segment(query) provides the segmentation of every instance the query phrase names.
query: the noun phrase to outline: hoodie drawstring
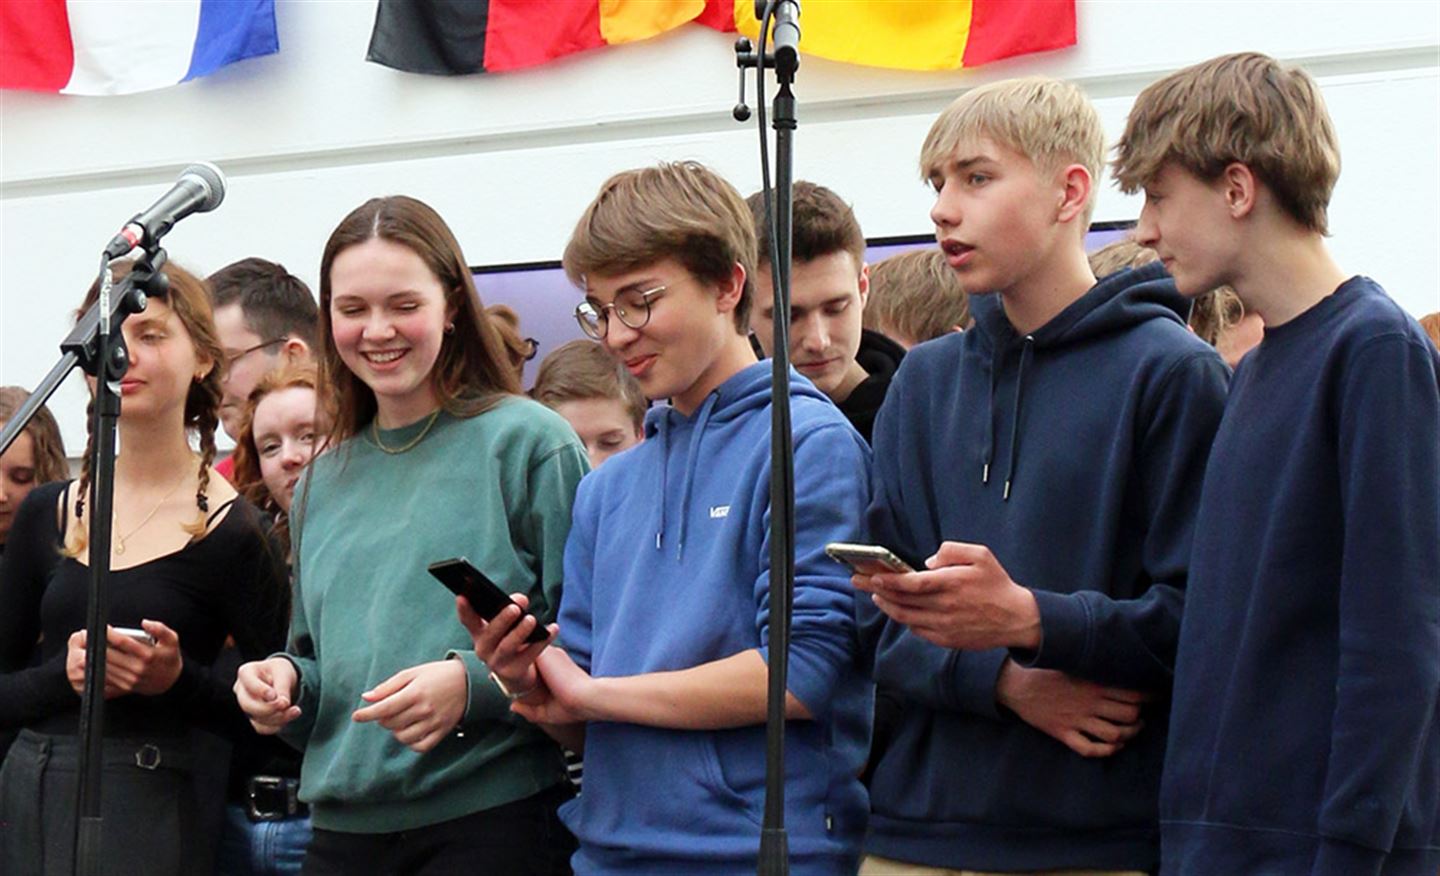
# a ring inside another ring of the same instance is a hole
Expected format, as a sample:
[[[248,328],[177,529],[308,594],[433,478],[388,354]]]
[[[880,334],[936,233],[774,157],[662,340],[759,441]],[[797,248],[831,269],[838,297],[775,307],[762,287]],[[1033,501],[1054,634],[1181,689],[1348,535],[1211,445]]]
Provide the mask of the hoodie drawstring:
[[[712,393],[701,407],[690,442],[685,469],[686,479],[681,492],[679,530],[677,544],[677,561],[682,560],[686,534],[687,511],[696,472],[696,464],[703,435],[719,397],[719,393]]]
[[[1018,368],[1010,436],[1009,455],[1003,495],[1003,500],[1008,501],[1018,459],[1019,438],[1018,436],[1026,367],[1032,357],[1035,340],[1033,335],[1026,335]]]
[[[1002,363],[1003,349],[997,345],[992,358],[989,380],[989,389],[985,409],[987,414],[982,470],[982,485],[988,485],[991,465],[993,458],[994,432],[994,405],[996,378]]]
[[[660,472],[661,477],[660,492],[659,517],[655,537],[655,547],[657,551],[661,550],[665,525],[667,504],[666,498],[668,493],[667,487],[669,450],[669,433],[670,429],[669,412],[665,416],[656,422],[656,428],[662,445],[661,460],[662,466]]]

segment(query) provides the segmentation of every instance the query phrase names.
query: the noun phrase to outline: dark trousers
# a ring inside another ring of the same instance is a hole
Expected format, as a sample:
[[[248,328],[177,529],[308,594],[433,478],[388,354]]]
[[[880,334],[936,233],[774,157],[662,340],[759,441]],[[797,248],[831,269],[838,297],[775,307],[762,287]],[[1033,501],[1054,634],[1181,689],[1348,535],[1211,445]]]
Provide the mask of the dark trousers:
[[[106,739],[102,758],[100,871],[107,876],[189,876],[209,870],[194,814],[197,808],[190,769],[192,760],[184,741]],[[7,755],[0,773],[0,873],[30,876],[69,876],[73,871],[79,754],[78,737],[41,735],[23,729]]]
[[[531,797],[435,825],[385,834],[355,834],[316,829],[303,867],[304,876],[470,876],[481,873],[491,876],[570,876],[569,861],[577,842],[557,817],[558,806],[572,795],[568,782]]]

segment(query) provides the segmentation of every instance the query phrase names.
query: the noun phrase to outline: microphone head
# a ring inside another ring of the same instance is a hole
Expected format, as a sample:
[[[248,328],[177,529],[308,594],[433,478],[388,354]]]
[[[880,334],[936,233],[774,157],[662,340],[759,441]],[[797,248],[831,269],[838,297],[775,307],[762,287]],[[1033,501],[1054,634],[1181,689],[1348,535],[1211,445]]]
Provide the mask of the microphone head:
[[[178,179],[192,178],[201,185],[206,194],[204,202],[194,212],[207,212],[217,208],[224,199],[226,186],[224,175],[218,167],[208,162],[197,162],[186,167]]]

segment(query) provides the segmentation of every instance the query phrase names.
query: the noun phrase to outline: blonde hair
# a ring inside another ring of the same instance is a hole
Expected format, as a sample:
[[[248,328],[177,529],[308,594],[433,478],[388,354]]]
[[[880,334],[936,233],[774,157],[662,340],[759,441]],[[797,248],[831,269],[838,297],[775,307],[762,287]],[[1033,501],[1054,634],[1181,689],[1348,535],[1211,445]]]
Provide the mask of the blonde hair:
[[[610,276],[644,268],[672,257],[699,280],[719,284],[729,280],[737,263],[745,269],[745,283],[733,315],[737,332],[748,333],[756,257],[756,237],[750,210],[733,186],[718,174],[697,162],[684,161],[621,172],[607,180],[579,220],[564,251],[562,263],[568,278],[583,289],[587,275]]]
[[[1436,312],[1420,318],[1419,322],[1421,326],[1435,345],[1440,349],[1440,312]]]
[[[1155,250],[1144,246],[1128,236],[1112,242],[1091,253],[1088,258],[1091,269],[1097,279],[1106,277],[1123,269],[1140,267],[1158,261],[1159,257]]]
[[[1231,163],[1242,163],[1266,185],[1282,209],[1303,226],[1320,234],[1328,234],[1327,207],[1341,168],[1338,141],[1317,82],[1299,67],[1287,67],[1265,54],[1250,52],[1222,56],[1175,72],[1148,86],[1137,98],[1115,150],[1114,175],[1122,190],[1130,194],[1146,186],[1170,161],[1203,180],[1217,179]]]
[[[1072,163],[1084,166],[1097,185],[1100,178],[1105,150],[1105,134],[1097,111],[1078,85],[1046,77],[1027,77],[990,83],[965,92],[953,101],[933,123],[922,147],[920,161],[921,178],[934,179],[963,146],[980,137],[987,137],[1027,158],[1039,169],[1052,172]],[[1087,228],[1094,204],[1093,190],[1083,218]]]
[[[871,267],[869,293],[862,316],[863,327],[886,334],[892,331],[917,344],[944,335],[957,327],[968,328],[973,322],[969,312],[968,297],[957,275],[948,265],[942,251],[934,247],[900,253],[883,259]]]

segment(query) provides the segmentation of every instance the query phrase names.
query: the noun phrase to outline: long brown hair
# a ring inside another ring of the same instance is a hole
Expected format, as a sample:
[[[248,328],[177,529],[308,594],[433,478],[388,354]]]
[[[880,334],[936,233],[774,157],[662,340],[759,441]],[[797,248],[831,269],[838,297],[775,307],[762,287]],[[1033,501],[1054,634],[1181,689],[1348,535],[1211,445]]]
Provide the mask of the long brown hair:
[[[35,484],[42,484],[65,479],[68,475],[68,464],[61,434],[57,423],[47,407],[41,405],[23,431],[31,437],[35,462]],[[29,392],[20,386],[0,386],[0,427],[9,421],[30,396]]]
[[[259,461],[259,450],[254,436],[253,419],[260,402],[272,393],[291,388],[304,388],[318,393],[317,369],[312,363],[286,365],[266,373],[249,395],[242,414],[241,434],[233,454],[233,481],[237,491],[253,504],[275,516],[275,525],[272,532],[288,553],[289,547],[288,515],[278,504],[263,481]],[[323,417],[317,403],[315,426],[317,433],[324,432]],[[317,441],[314,451],[317,456],[322,445]]]
[[[167,291],[150,293],[149,297],[166,303],[183,325],[199,358],[211,360],[211,368],[204,377],[191,383],[186,398],[183,413],[184,427],[198,434],[201,453],[198,488],[196,494],[197,518],[183,528],[195,538],[203,538],[207,528],[209,471],[216,454],[214,435],[218,420],[218,409],[222,394],[221,384],[225,355],[216,333],[209,293],[204,281],[172,262],[167,262],[159,272],[167,279]],[[78,487],[77,520],[81,525],[70,528],[66,553],[76,557],[85,551],[88,543],[88,529],[84,517],[84,510],[91,484],[91,462],[93,444],[93,399],[87,407],[87,443]],[[112,278],[117,284],[129,274],[134,266],[133,260],[112,263]],[[82,315],[99,297],[98,279],[90,288],[77,314]]]
[[[520,387],[501,339],[481,303],[459,244],[442,218],[429,205],[408,196],[388,196],[369,200],[345,217],[326,242],[320,269],[320,408],[333,414],[327,444],[333,448],[365,427],[377,413],[375,393],[342,362],[334,341],[330,310],[332,299],[331,271],[336,258],[346,249],[378,238],[407,247],[421,259],[443,287],[447,307],[455,309],[454,331],[445,333],[431,377],[443,408],[453,416],[470,417],[487,411],[507,395],[518,394]]]

